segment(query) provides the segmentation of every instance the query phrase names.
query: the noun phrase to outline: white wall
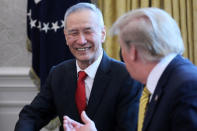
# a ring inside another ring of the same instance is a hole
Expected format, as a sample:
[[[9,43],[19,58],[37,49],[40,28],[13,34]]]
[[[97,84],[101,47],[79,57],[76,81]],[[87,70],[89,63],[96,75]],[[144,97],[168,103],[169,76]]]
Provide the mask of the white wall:
[[[26,16],[27,0],[0,0],[0,67],[30,67],[31,63],[31,53],[28,52],[26,48]]]
[[[33,84],[28,75],[29,68],[0,68],[0,125],[1,131],[13,131],[14,129],[15,124],[18,117],[19,112],[21,109],[25,104],[29,104],[34,97],[37,93],[38,92],[37,87]]]
[[[15,124],[18,118],[18,115],[23,106],[30,103],[35,96],[38,92],[38,91],[37,87],[33,84],[31,79],[30,79],[28,74],[29,72],[29,68],[21,67],[15,68],[7,67],[3,67],[5,68],[0,68],[0,131],[13,131],[15,126]],[[42,131],[47,131],[46,129],[42,129]]]

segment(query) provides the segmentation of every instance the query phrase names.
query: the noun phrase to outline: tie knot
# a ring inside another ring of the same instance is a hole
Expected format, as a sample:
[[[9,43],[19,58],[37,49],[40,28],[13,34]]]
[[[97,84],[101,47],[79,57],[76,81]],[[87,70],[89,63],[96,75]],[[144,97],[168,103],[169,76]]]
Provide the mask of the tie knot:
[[[78,74],[78,79],[84,80],[86,78],[87,74],[83,71],[79,71]]]
[[[148,87],[144,87],[143,92],[143,94],[149,97],[151,93],[150,92],[147,88]]]

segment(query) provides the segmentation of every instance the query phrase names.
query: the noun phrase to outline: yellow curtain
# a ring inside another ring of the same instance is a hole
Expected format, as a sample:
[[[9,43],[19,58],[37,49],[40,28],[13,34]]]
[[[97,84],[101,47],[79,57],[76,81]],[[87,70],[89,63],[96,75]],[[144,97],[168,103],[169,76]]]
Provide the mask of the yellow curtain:
[[[97,0],[98,7],[100,8],[103,14],[107,32],[109,32],[109,29],[117,18],[126,12],[133,9],[147,7],[155,7],[160,8],[165,10],[175,19],[181,30],[181,31],[185,46],[185,51],[184,56],[190,59],[193,63],[197,65],[197,0]],[[117,38],[112,38],[108,36],[107,35],[106,41],[103,45],[104,48],[109,56],[119,60],[119,52],[120,48],[118,44],[117,43]]]

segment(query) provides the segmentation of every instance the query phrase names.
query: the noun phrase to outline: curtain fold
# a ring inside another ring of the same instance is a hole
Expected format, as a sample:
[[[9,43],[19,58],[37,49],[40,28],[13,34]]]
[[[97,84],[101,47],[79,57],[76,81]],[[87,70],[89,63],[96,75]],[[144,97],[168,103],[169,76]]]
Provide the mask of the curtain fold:
[[[188,49],[187,36],[187,32],[186,25],[187,27],[186,14],[186,7],[187,9],[185,0],[181,0],[180,3],[180,17],[181,15],[180,20],[180,27],[184,43],[185,49],[186,49],[184,55],[186,57],[188,57]]]
[[[194,60],[193,61],[197,66],[197,1],[196,0],[192,0],[191,4],[192,6],[192,19],[193,17],[192,22],[193,28],[192,28],[193,30],[192,34],[193,38],[192,37],[193,52]]]
[[[187,1],[186,5],[188,10],[187,10],[186,14],[186,18],[188,22],[187,23],[187,31],[186,33],[188,37],[188,41],[187,43],[188,45],[187,50],[188,56],[190,59],[190,60],[194,61],[194,49],[193,51],[194,47],[194,44],[189,44],[192,43],[193,43],[193,29],[192,18],[193,20],[192,13],[192,0],[187,0]]]
[[[97,0],[98,7],[100,8],[103,14],[107,32],[109,32],[109,29],[117,18],[126,12],[130,10],[138,8],[151,7],[155,7],[163,9],[166,11],[175,19],[181,30],[185,48],[184,56],[190,59],[193,63],[197,65],[197,12],[197,0],[120,0]],[[103,45],[104,48],[109,56],[119,60],[119,52],[120,48],[118,43],[117,45],[117,39],[118,38],[114,37],[113,38],[108,35],[106,41]]]
[[[140,7],[142,8],[149,7],[149,0],[140,0]]]
[[[132,3],[132,8],[131,8],[128,10],[133,9],[139,8],[139,3],[140,5],[139,0],[130,0]]]
[[[180,11],[179,13],[180,8],[178,7],[180,7],[180,3],[179,0],[173,0],[172,3],[172,11],[173,17],[176,21],[180,28],[180,22],[179,24],[180,20],[179,22],[180,16]]]
[[[161,4],[160,5],[160,0],[152,0],[151,3],[152,7],[156,7],[159,8]]]

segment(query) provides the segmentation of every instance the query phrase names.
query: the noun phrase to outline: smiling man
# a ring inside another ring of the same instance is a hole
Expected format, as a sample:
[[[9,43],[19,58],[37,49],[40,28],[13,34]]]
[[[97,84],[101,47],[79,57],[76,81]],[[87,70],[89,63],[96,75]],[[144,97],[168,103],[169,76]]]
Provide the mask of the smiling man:
[[[137,127],[137,118],[139,102],[139,98],[141,93],[141,84],[130,78],[129,74],[126,70],[124,63],[115,60],[107,56],[107,55],[102,48],[102,44],[105,40],[106,33],[102,15],[99,9],[95,7],[95,5],[87,3],[80,3],[68,9],[65,15],[65,26],[64,31],[68,46],[75,59],[65,61],[53,67],[51,70],[44,88],[36,97],[30,105],[24,107],[19,116],[19,120],[14,131],[37,131],[45,125],[52,119],[58,115],[63,126],[63,116],[68,116],[76,121],[81,122],[80,114],[84,109],[87,115],[94,121],[97,129],[103,131],[135,131]],[[61,125],[61,130],[63,129]]]
[[[102,43],[104,42],[106,34],[104,24],[99,15],[92,11],[88,9],[79,10],[75,11],[75,10],[70,14],[69,10],[65,16],[65,28],[64,32],[66,37],[67,42],[67,46],[68,44],[70,50],[77,60],[77,63],[81,69],[85,69],[95,61],[97,60],[100,55],[101,57],[103,52],[102,47]]]

